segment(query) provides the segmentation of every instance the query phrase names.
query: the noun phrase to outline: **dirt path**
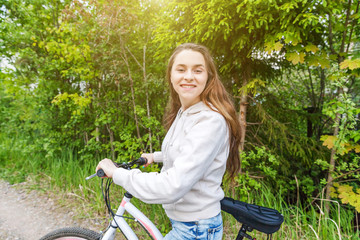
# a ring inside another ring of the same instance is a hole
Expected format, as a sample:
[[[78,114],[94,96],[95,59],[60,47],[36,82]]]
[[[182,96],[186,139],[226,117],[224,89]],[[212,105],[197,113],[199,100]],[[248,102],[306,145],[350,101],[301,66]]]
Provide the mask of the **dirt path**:
[[[75,215],[71,210],[64,207],[59,207],[55,204],[54,200],[44,195],[40,195],[35,191],[28,191],[25,187],[13,186],[1,180],[0,181],[0,240],[38,240],[40,237],[53,230],[62,227],[77,226],[86,227],[85,221],[75,220],[74,215]],[[91,222],[91,226],[87,228],[97,231],[103,227],[98,225],[100,223]]]

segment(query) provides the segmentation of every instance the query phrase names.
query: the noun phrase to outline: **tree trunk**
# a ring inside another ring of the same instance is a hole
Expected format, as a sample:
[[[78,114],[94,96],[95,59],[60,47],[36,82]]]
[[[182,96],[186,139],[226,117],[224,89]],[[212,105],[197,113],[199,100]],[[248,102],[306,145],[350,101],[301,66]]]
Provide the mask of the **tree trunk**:
[[[124,49],[123,54],[123,59],[127,67],[128,71],[129,81],[130,79],[131,96],[133,108],[134,114],[134,119],[136,124],[137,136],[140,140],[140,134],[138,118],[136,111],[135,94],[134,87],[134,83],[131,72],[129,64],[127,57],[126,51]]]
[[[242,68],[243,72],[241,75],[242,79],[241,78],[242,83],[242,87],[243,91],[240,94],[239,116],[238,116],[240,124],[240,132],[241,130],[240,137],[240,151],[243,151],[244,149],[246,134],[247,123],[246,118],[247,109],[248,105],[248,101],[247,84],[250,82],[251,78],[251,65],[250,63],[251,59],[245,59],[242,64]],[[240,162],[240,168],[239,172],[241,173],[241,159]]]
[[[240,100],[239,115],[239,119],[241,130],[240,150],[243,151],[244,149],[246,134],[247,123],[246,120],[246,116],[248,104],[248,100],[247,85],[250,82],[251,78],[251,65],[250,63],[251,59],[247,59],[243,61],[242,65],[243,73],[241,74],[242,78],[241,80],[242,82],[242,89],[244,89],[240,94]]]
[[[150,120],[151,115],[150,112],[149,96],[148,89],[147,81],[146,66],[146,46],[144,46],[143,49],[143,64],[141,65],[134,55],[132,53],[129,48],[126,47],[126,49],[130,54],[141,69],[142,69],[143,73],[143,77],[145,88],[146,96],[146,100],[147,118]],[[152,132],[150,126],[148,129],[149,138],[149,142],[150,152],[154,151],[153,150],[152,145]]]
[[[332,187],[333,183],[333,179],[332,174],[334,171],[336,163],[335,164],[336,156],[336,149],[335,145],[332,149],[330,158],[328,175],[327,180],[326,190],[326,194],[325,198],[328,200],[330,200],[331,187]],[[335,120],[335,126],[333,136],[338,136],[340,123],[341,117],[340,113],[336,113]],[[329,212],[329,202],[327,201],[325,203],[325,210],[328,215]],[[342,94],[343,90],[344,89],[340,88],[338,90],[338,95]]]
[[[146,46],[144,46],[143,51],[143,76],[146,88],[146,103],[147,113],[147,117],[150,121],[150,115],[151,117],[150,110],[149,97],[147,81],[146,68]],[[152,132],[150,126],[148,129],[149,139],[150,154],[151,153],[153,152],[152,143]]]
[[[246,129],[247,125],[246,121],[246,117],[248,101],[248,96],[245,94],[240,97],[239,120],[241,129],[241,133],[240,150],[243,151],[244,149],[245,140],[246,134]],[[244,84],[248,84],[247,83],[244,79]]]
[[[100,99],[101,83],[101,78],[98,85],[98,88],[97,98],[98,102],[98,106],[100,109]],[[95,130],[96,132],[96,142],[99,142],[100,140],[99,135],[100,137],[100,133],[99,128],[97,125]],[[98,114],[96,118],[98,119],[99,115]]]
[[[106,124],[106,127],[108,131],[110,140],[110,144],[112,157],[113,161],[115,161],[115,151],[113,141],[114,143],[114,134],[109,124]]]

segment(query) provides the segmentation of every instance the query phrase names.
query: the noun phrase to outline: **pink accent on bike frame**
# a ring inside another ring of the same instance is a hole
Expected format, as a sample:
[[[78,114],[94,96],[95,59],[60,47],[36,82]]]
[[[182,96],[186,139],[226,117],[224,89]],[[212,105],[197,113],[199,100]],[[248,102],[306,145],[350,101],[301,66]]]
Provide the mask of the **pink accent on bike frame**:
[[[121,207],[125,207],[125,206],[127,202],[123,199],[120,205]]]
[[[136,219],[139,220],[146,229],[150,234],[153,238],[155,240],[157,239],[154,233],[151,228],[142,221],[140,219]]]

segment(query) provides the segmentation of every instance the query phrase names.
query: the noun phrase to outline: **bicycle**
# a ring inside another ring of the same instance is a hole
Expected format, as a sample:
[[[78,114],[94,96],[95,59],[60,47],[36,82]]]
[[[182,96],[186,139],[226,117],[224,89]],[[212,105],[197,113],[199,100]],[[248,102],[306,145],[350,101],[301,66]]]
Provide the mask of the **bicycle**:
[[[111,208],[109,191],[110,192],[111,179],[106,179],[105,189],[101,183],[102,191],[105,203],[112,218],[108,227],[104,232],[96,232],[85,228],[73,227],[63,228],[52,231],[39,240],[114,240],[118,228],[127,239],[134,240],[138,239],[137,235],[129,225],[126,220],[133,220],[139,223],[150,238],[154,240],[160,240],[164,237],[157,228],[142,212],[131,203],[132,196],[128,191],[125,194],[115,214]],[[241,227],[237,235],[236,240],[241,240],[245,238],[255,240],[246,232],[250,232],[254,229],[267,234],[269,240],[274,232],[279,230],[281,225],[284,220],[283,216],[277,210],[243,202],[226,197],[221,202],[221,209],[226,212],[232,215],[238,222],[242,223]],[[115,164],[119,167],[127,169],[131,169],[134,165],[139,166],[147,164],[147,159],[141,158],[125,163]],[[101,168],[96,173],[86,178],[88,180],[95,176],[104,177],[105,173]],[[125,211],[133,217],[124,216]]]

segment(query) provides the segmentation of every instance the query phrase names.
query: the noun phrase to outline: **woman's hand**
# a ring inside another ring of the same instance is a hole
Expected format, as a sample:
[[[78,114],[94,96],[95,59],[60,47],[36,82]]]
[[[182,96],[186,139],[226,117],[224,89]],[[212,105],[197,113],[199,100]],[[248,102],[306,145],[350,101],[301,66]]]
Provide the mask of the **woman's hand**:
[[[144,153],[140,156],[147,159],[147,164],[144,165],[144,167],[146,167],[154,162],[154,154],[152,153]]]
[[[117,168],[112,160],[108,159],[104,159],[100,161],[96,168],[96,173],[99,169],[103,169],[103,170],[108,178],[112,178],[114,172]]]

